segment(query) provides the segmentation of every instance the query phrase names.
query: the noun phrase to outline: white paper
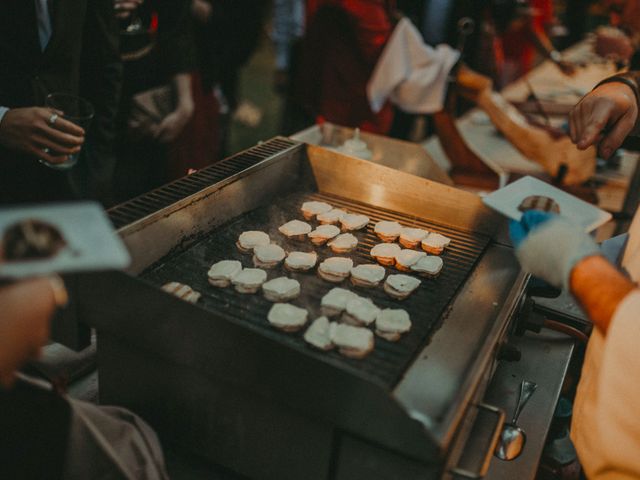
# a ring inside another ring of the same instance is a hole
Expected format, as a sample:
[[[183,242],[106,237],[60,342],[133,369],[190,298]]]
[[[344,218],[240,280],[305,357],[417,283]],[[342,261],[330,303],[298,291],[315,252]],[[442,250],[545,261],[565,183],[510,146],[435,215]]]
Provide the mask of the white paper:
[[[609,221],[613,215],[545,182],[530,176],[526,176],[484,197],[483,201],[486,205],[511,219],[519,221],[523,213],[518,208],[525,198],[534,195],[549,197],[557,203],[560,209],[560,215],[572,222],[584,228],[586,232],[590,232]]]
[[[57,228],[66,242],[66,246],[52,258],[14,261],[5,261],[0,257],[0,278],[19,278],[56,273],[64,273],[126,268],[130,263],[130,256],[124,244],[113,228],[105,212],[99,204],[92,202],[79,202],[20,207],[11,207],[0,209],[0,242],[3,241],[5,230],[19,222],[31,219],[44,222]]]

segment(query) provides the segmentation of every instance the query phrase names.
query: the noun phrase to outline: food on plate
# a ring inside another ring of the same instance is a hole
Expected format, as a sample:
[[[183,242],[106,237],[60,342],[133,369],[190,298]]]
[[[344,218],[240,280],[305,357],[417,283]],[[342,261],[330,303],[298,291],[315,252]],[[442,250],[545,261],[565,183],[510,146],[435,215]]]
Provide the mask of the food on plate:
[[[347,253],[353,250],[357,247],[358,243],[357,237],[352,234],[348,233],[344,233],[337,236],[328,242],[328,245],[334,253]]]
[[[349,301],[346,305],[346,308],[343,314],[342,319],[344,323],[355,326],[367,326],[373,323],[378,315],[380,310],[370,299],[359,297]]]
[[[406,227],[401,230],[399,238],[399,243],[404,247],[408,249],[412,249],[418,247],[423,239],[427,237],[428,231],[418,228]]]
[[[297,307],[287,303],[275,303],[271,308],[267,317],[270,324],[275,327],[286,332],[294,332],[299,330],[307,323],[308,313],[306,309]]]
[[[285,260],[285,268],[291,271],[307,271],[311,269],[316,265],[317,261],[317,254],[314,252],[305,252],[293,251],[295,252],[290,252]]]
[[[2,237],[2,242],[0,245],[0,259],[9,262],[14,261],[39,260],[51,258],[55,256],[68,245],[58,227],[40,220],[32,219],[25,219],[7,227]]]
[[[313,201],[304,202],[301,208],[304,218],[308,220],[311,220],[319,214],[328,212],[334,208],[325,202]]]
[[[265,282],[262,286],[264,297],[268,300],[274,302],[284,302],[292,300],[298,297],[300,293],[300,283],[296,280],[283,276]]]
[[[443,253],[444,249],[448,247],[452,239],[438,233],[431,232],[426,238],[422,240],[421,244],[423,250],[430,254],[435,255],[439,255]]]
[[[411,267],[421,258],[426,256],[425,252],[408,249],[403,249],[396,255],[395,260],[396,260],[395,265],[398,270],[407,272],[411,271]]]
[[[245,268],[232,279],[232,283],[238,293],[256,293],[267,279],[267,273],[265,270],[254,268]]]
[[[190,286],[177,282],[170,282],[162,286],[162,289],[166,292],[171,294],[181,299],[190,303],[196,303],[200,299],[201,295],[200,293],[194,290]]]
[[[338,325],[334,322],[330,322],[326,316],[321,316],[313,321],[313,322],[306,331],[304,335],[304,340],[315,348],[325,351],[332,350],[335,346],[331,339],[332,330]]]
[[[312,243],[316,245],[323,245],[329,240],[335,237],[340,234],[340,230],[337,226],[333,225],[320,225],[314,230],[308,234],[308,236]]]
[[[340,220],[343,231],[352,231],[361,229],[365,227],[369,222],[369,217],[361,214],[347,214]]]
[[[560,214],[560,208],[557,202],[553,199],[549,197],[537,195],[533,195],[525,198],[519,205],[518,209],[523,212],[530,210],[538,210],[551,213]]]
[[[339,222],[347,213],[345,210],[335,208],[327,212],[318,214],[316,217],[317,221],[321,224],[335,224]]]
[[[351,281],[355,286],[366,287],[375,287],[383,280],[386,274],[386,270],[381,265],[367,264],[359,265],[351,269]]]
[[[437,277],[440,273],[443,267],[443,261],[441,257],[437,256],[433,256],[429,255],[423,257],[417,262],[411,266],[411,270],[416,273],[425,277],[429,278],[433,278]]]
[[[374,230],[375,234],[384,242],[394,242],[398,237],[403,227],[397,222],[393,221],[380,221],[375,224]]]
[[[400,339],[401,335],[409,331],[412,325],[409,315],[405,310],[399,309],[385,309],[380,311],[375,322],[375,330],[377,335],[389,341],[395,342]]]
[[[269,235],[261,231],[248,231],[241,233],[236,243],[239,250],[244,253],[252,253],[254,248],[257,246],[270,244],[270,239]]]
[[[414,277],[402,274],[397,274],[395,275],[389,275],[386,280],[384,286],[384,291],[390,296],[398,300],[402,300],[408,297],[420,285],[421,281]]]
[[[348,357],[360,359],[365,357],[374,349],[374,336],[370,329],[343,324],[338,324],[331,331],[331,337],[332,343],[338,347],[340,353]]]
[[[308,223],[297,220],[292,220],[279,227],[279,231],[283,234],[290,239],[295,240],[303,241],[307,235],[307,234],[311,232],[312,228]]]
[[[239,261],[233,260],[222,260],[212,265],[208,272],[208,281],[212,286],[224,288],[229,286],[233,278],[242,271],[242,265]]]
[[[321,298],[321,306],[322,314],[329,317],[340,315],[345,309],[348,302],[353,299],[358,298],[358,295],[348,290],[340,288],[334,288]]]
[[[268,245],[262,245],[254,247],[253,263],[255,267],[268,269],[273,268],[279,264],[287,256],[283,248],[275,244],[270,244]]]
[[[318,273],[321,278],[330,282],[337,283],[341,282],[348,277],[353,266],[353,262],[351,259],[343,257],[330,257],[319,264]]]
[[[373,247],[370,252],[371,256],[379,263],[382,265],[391,266],[395,265],[395,258],[402,250],[400,246],[396,244],[392,243],[381,243],[383,244],[378,244]]]

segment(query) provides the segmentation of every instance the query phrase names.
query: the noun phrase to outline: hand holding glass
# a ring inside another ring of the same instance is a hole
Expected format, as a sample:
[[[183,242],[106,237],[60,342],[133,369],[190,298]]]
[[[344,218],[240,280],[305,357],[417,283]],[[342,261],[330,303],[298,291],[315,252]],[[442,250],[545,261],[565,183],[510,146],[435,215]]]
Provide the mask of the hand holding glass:
[[[58,118],[69,121],[87,131],[94,115],[94,109],[90,102],[80,97],[74,95],[63,93],[53,93],[48,95],[45,101],[45,106],[53,112],[49,122],[52,127],[56,128],[55,124]],[[77,163],[80,154],[79,150],[77,153],[68,155],[66,161],[59,163],[51,163],[41,159],[40,162],[51,168],[59,170],[66,170],[71,168]],[[46,152],[56,157],[56,152],[52,151]]]

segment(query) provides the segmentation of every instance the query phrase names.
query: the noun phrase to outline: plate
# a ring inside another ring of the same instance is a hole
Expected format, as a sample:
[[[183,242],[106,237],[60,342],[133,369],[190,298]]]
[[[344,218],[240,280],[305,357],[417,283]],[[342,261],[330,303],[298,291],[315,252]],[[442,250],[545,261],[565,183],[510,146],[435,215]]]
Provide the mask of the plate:
[[[545,196],[554,200],[560,206],[560,215],[572,222],[584,228],[586,232],[590,232],[607,222],[612,218],[611,214],[599,208],[549,184],[531,176],[526,176],[484,197],[483,200],[486,205],[511,219],[518,221],[522,218],[522,213],[518,208],[525,198],[534,195]]]
[[[119,269],[125,269],[130,263],[130,256],[122,240],[114,230],[103,208],[96,202],[77,202],[6,208],[0,209],[0,278],[9,279],[16,279],[55,273],[65,273]],[[35,238],[33,232],[44,231],[59,239],[60,248],[54,253],[42,258],[17,259],[7,259],[10,237],[21,239],[24,235],[24,225],[28,225],[30,238]]]

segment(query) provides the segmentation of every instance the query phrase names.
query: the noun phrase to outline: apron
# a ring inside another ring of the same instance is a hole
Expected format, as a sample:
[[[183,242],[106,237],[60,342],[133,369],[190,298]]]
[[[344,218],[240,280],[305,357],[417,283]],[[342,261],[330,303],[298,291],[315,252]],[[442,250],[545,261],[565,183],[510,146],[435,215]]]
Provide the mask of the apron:
[[[619,305],[609,327],[606,337],[598,330],[594,329],[587,348],[582,374],[575,399],[571,436],[586,475],[591,480],[621,480],[640,479],[640,291],[636,290],[628,295]],[[640,280],[640,212],[637,212],[631,225],[625,251],[622,258],[622,265],[634,281]]]

